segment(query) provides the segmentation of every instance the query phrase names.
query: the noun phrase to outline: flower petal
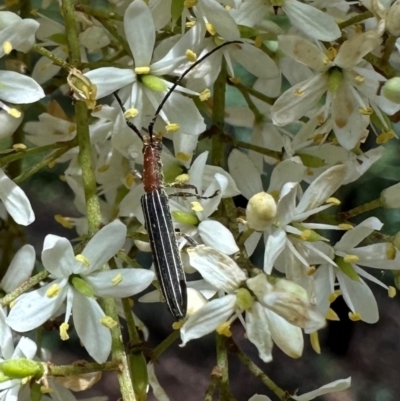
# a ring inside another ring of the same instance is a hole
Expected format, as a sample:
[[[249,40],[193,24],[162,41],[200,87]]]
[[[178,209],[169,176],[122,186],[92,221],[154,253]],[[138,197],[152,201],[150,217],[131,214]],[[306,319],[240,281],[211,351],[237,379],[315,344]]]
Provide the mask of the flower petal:
[[[26,226],[30,224],[35,220],[35,216],[33,211],[29,200],[23,190],[18,186],[6,175],[2,169],[0,169],[0,199],[2,200],[7,211],[15,221],[18,225],[19,224]]]
[[[226,321],[234,312],[236,301],[236,295],[227,295],[225,296],[211,301],[204,306],[197,312],[191,316],[188,319],[181,329],[182,346],[186,345],[190,340],[200,338],[212,332],[220,325]]]
[[[50,234],[45,237],[42,254],[42,261],[45,268],[47,270],[57,278],[68,277],[73,273],[75,273],[74,269],[75,263],[75,255],[71,243],[65,238]]]
[[[239,249],[236,243],[232,233],[224,226],[220,223],[216,221],[212,220],[205,220],[200,223],[198,227],[199,234],[205,244],[227,255],[231,255],[239,251]]]
[[[99,304],[93,299],[85,296],[74,290],[73,305],[73,319],[76,331],[80,339],[90,356],[98,363],[104,363],[107,359],[111,350],[111,336],[110,329],[101,324],[101,320],[105,315]]]
[[[349,388],[351,384],[351,377],[345,379],[340,379],[333,382],[327,384],[317,389],[307,393],[305,393],[299,396],[291,395],[291,398],[297,401],[308,401],[322,395],[336,392],[343,391]]]
[[[38,327],[52,317],[55,312],[59,309],[67,294],[68,287],[66,279],[57,279],[44,286],[37,290],[24,294],[17,299],[15,304],[11,309],[10,313],[6,320],[7,324],[14,330],[20,332],[24,332],[29,331]],[[59,286],[59,293],[53,296],[47,296],[46,294],[49,288],[55,285]]]
[[[142,291],[150,285],[150,284],[155,278],[154,271],[143,269],[126,268],[124,269],[116,269],[108,271],[96,272],[85,277],[85,280],[93,287],[96,296],[103,297],[125,298],[136,294]]]

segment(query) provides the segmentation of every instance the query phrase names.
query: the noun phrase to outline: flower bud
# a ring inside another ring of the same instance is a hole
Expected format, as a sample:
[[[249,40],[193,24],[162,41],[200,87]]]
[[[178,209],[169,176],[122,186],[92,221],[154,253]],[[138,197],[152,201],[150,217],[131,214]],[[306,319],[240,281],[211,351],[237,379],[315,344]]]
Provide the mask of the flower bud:
[[[246,210],[246,216],[248,227],[257,231],[263,231],[269,227],[272,223],[275,217],[277,212],[277,208],[276,203],[273,197],[269,194],[265,192],[261,192],[250,198]]]
[[[389,209],[400,208],[400,183],[391,186],[385,189],[381,192],[380,199],[384,207]],[[400,95],[400,90],[399,93]]]
[[[396,0],[391,6],[387,15],[386,22],[386,28],[390,33],[392,35],[397,37],[400,36],[400,0]]]
[[[381,91],[384,97],[393,102],[399,104],[400,102],[400,77],[393,77],[385,82],[383,86]]]
[[[0,369],[2,373],[12,379],[20,379],[31,376],[40,377],[44,374],[44,368],[42,363],[27,359],[23,358],[18,359],[13,359],[7,360],[0,364]]]

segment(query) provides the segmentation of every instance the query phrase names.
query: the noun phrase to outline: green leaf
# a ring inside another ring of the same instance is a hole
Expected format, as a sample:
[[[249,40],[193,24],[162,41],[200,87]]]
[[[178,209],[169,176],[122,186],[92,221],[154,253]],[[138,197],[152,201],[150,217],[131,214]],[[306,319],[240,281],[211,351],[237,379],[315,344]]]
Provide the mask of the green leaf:
[[[355,281],[360,281],[359,275],[358,274],[353,267],[351,263],[348,263],[344,261],[342,257],[337,257],[336,256],[335,261],[342,272],[352,280]]]

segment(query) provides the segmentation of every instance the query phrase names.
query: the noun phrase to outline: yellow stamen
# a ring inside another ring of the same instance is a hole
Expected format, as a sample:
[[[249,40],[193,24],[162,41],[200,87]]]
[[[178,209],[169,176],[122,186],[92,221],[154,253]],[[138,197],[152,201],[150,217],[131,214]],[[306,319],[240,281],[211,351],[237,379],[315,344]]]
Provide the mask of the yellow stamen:
[[[88,258],[81,254],[79,254],[75,256],[75,260],[81,263],[86,267],[88,267],[90,266],[90,262]]]
[[[13,49],[11,42],[7,41],[6,40],[3,44],[3,50],[6,55],[10,54]]]
[[[193,51],[189,49],[187,49],[185,54],[187,58],[190,62],[195,62],[197,59],[197,54]]]
[[[343,223],[341,224],[339,224],[338,227],[344,230],[349,230],[353,229],[353,226],[351,224]]]
[[[97,170],[99,173],[106,172],[111,166],[108,164],[106,164],[102,166],[97,169]]]
[[[325,318],[328,320],[334,321],[338,321],[340,320],[338,316],[334,310],[330,308],[329,308],[326,314]]]
[[[231,337],[232,335],[232,333],[230,329],[230,324],[227,322],[225,322],[218,326],[216,330],[218,334],[222,335],[226,337]]]
[[[342,295],[342,291],[341,290],[337,290],[335,291],[328,296],[328,301],[331,303],[333,303],[337,298],[338,297]]]
[[[355,79],[356,82],[361,84],[362,83],[365,81],[365,77],[361,75],[357,75]]]
[[[200,202],[194,201],[195,202],[191,202],[191,209],[196,212],[200,212],[203,211],[203,208]]]
[[[185,321],[176,321],[178,322],[174,322],[172,325],[172,327],[174,330],[178,330],[183,326],[184,322]]]
[[[319,353],[320,355],[321,351],[319,340],[319,337],[318,332],[315,332],[310,334],[310,342],[313,349],[318,355]]]
[[[254,42],[255,47],[260,48],[263,43],[263,41],[262,37],[258,35],[255,39]]]
[[[361,314],[359,313],[348,312],[350,313],[348,315],[350,320],[355,321],[360,321],[362,318]]]
[[[16,151],[22,151],[27,149],[27,146],[25,144],[21,143],[18,143],[13,145],[13,149]]]
[[[106,327],[110,329],[111,329],[117,326],[118,324],[115,320],[108,316],[104,316],[100,321],[101,324]]]
[[[48,288],[46,292],[46,296],[49,298],[52,298],[58,295],[60,291],[60,286],[57,284],[53,284]]]
[[[134,70],[134,71],[137,75],[148,74],[150,73],[150,67],[136,67]]]
[[[9,115],[10,115],[15,118],[17,118],[21,117],[21,112],[18,110],[14,108],[9,108],[7,111]]]
[[[113,286],[117,285],[122,282],[123,278],[122,273],[121,275],[120,273],[116,275],[111,281]]]
[[[131,108],[127,110],[126,110],[124,114],[125,118],[128,119],[136,117],[139,113],[139,110],[135,108]]]
[[[359,257],[355,255],[345,255],[343,259],[345,263],[357,263],[355,262],[359,261]]]
[[[170,123],[172,124],[167,124],[165,128],[167,132],[171,133],[175,133],[175,132],[179,131],[180,127],[180,125],[176,123]]]
[[[183,4],[184,4],[184,7],[189,8],[196,6],[198,3],[198,1],[196,0],[185,0]]]
[[[189,21],[185,23],[185,27],[190,29],[191,28],[197,23],[194,21]]]
[[[299,96],[304,96],[305,92],[305,90],[303,89],[298,88],[294,91],[294,95],[298,96],[301,97]]]
[[[328,204],[336,205],[340,205],[341,203],[342,202],[338,199],[334,197],[331,197],[327,199],[326,202]]]
[[[394,260],[396,258],[397,250],[395,246],[393,244],[389,243],[386,250],[386,258],[389,260]]]
[[[312,276],[315,272],[316,271],[316,267],[314,266],[310,266],[306,271],[306,275],[308,276]]]
[[[65,341],[69,339],[70,338],[68,334],[69,324],[65,322],[64,322],[60,325],[59,332],[60,332],[60,336],[61,340]]]
[[[47,165],[49,169],[55,168],[54,167],[56,163],[56,161],[51,161],[53,162],[48,163],[48,165]]]
[[[178,152],[176,155],[176,157],[177,159],[182,161],[187,162],[191,160],[191,155],[183,152]]]
[[[237,84],[241,82],[241,79],[238,77],[230,77],[229,80],[231,82],[234,84]]]
[[[177,176],[174,181],[177,183],[187,183],[190,179],[190,178],[189,174],[181,174]]]
[[[56,222],[63,226],[63,227],[69,229],[71,229],[76,226],[75,225],[71,219],[67,217],[63,217],[62,215],[58,214],[54,216]]]
[[[359,108],[359,110],[360,114],[365,115],[372,115],[374,111],[373,110],[371,107],[367,107],[365,108]]]
[[[328,56],[330,60],[334,60],[337,55],[337,50],[333,47],[329,47],[326,52],[327,54],[327,58]]]
[[[396,136],[393,130],[390,130],[386,132],[382,132],[376,139],[376,143],[379,144],[384,144],[388,142],[390,140],[396,137]]]
[[[395,287],[389,286],[388,289],[388,295],[390,298],[394,298],[395,297],[397,292]]]
[[[200,93],[199,97],[200,101],[204,101],[208,100],[211,96],[211,93],[209,89],[208,88],[206,89]]]
[[[133,173],[132,172],[128,172],[125,178],[125,181],[128,188],[130,188],[133,184],[135,180],[135,177]]]
[[[210,23],[206,23],[206,29],[209,34],[213,36],[216,34],[216,31],[214,26]]]
[[[313,234],[311,230],[307,229],[306,229],[302,231],[300,236],[302,240],[307,241],[311,236]]]

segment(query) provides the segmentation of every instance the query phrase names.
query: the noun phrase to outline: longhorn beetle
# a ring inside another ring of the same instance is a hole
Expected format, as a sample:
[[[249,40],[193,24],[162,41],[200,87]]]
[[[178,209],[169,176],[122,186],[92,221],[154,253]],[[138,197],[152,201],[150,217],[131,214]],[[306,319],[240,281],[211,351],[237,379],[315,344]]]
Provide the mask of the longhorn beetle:
[[[187,292],[185,276],[173,225],[167,194],[164,189],[161,159],[162,143],[162,137],[153,133],[153,128],[162,108],[174,90],[188,73],[206,58],[226,45],[243,42],[237,41],[229,41],[218,46],[192,64],[176,81],[171,87],[159,105],[148,127],[147,135],[142,135],[138,128],[130,121],[126,120],[127,125],[136,133],[143,143],[143,182],[145,194],[141,197],[141,204],[145,220],[145,227],[148,232],[156,274],[164,297],[171,313],[176,319],[182,319],[186,316],[187,304]],[[116,99],[123,111],[125,110],[120,98],[115,94]]]

